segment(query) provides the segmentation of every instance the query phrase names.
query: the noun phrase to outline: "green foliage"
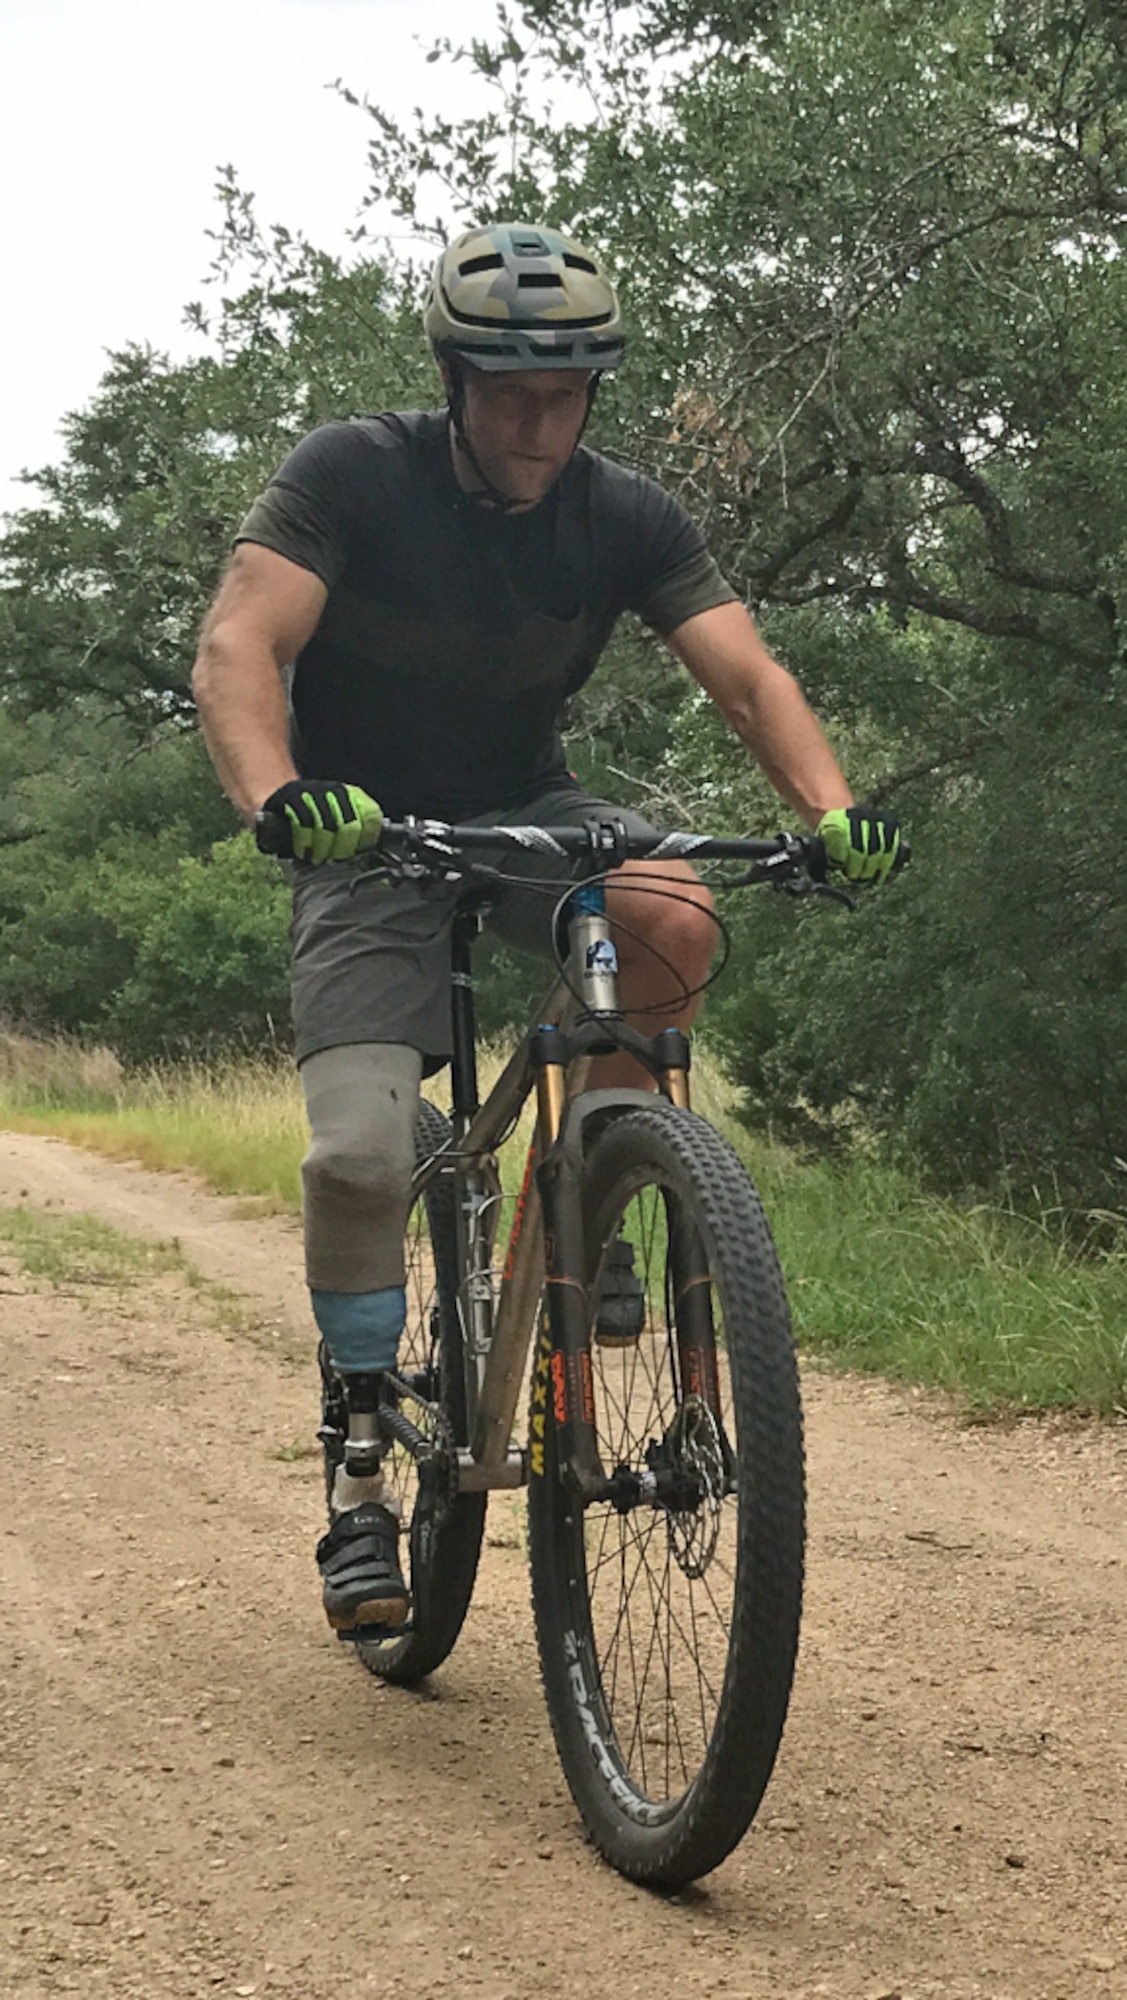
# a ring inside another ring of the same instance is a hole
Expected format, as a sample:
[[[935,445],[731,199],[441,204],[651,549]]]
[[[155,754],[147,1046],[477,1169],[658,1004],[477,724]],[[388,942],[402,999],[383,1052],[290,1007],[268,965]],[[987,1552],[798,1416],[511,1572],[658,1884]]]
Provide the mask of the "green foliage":
[[[897,803],[916,838],[913,874],[849,919],[734,906],[738,976],[709,1017],[758,1118],[840,1148],[851,1131],[882,1137],[944,1184],[1056,1188],[1076,1206],[1117,1206],[1127,1142],[1123,1100],[1122,905],[1113,860],[1127,833],[1119,747],[1125,736],[1122,619],[1127,508],[1121,437],[1127,365],[1127,36],[1120,7],[1090,0],[851,0],[849,5],[651,0],[636,10],[576,0],[561,8],[527,0],[489,48],[462,55],[498,85],[497,114],[452,127],[376,119],[373,186],[422,224],[435,175],[475,218],[531,209],[589,236],[621,272],[634,342],[632,360],[596,411],[602,438],[679,490],[828,725],[856,785]],[[769,825],[778,811],[709,712],[690,694],[634,767],[658,815]],[[565,80],[593,107],[563,123],[544,108]]]
[[[439,201],[467,221],[531,211],[588,236],[620,271],[634,342],[630,365],[600,391],[592,437],[676,489],[700,518],[721,561],[825,719],[855,784],[897,803],[915,836],[913,871],[854,915],[732,903],[737,973],[708,1017],[757,1118],[826,1147],[875,1138],[946,1185],[1052,1189],[1075,1208],[1118,1208],[1124,1130],[1124,922],[1113,860],[1127,835],[1122,617],[1127,519],[1122,433],[1127,395],[1127,31],[1115,0],[642,0],[526,0],[488,37],[434,59],[468,63],[497,86],[493,111],[458,123],[368,106],[372,191],[433,237]],[[329,414],[432,401],[433,377],[416,330],[417,274],[363,252],[348,269],[281,229],[266,232],[229,174],[212,304],[191,309],[204,351],[182,366],[138,348],[116,356],[91,407],[70,419],[67,458],[0,544],[0,676],[9,720],[2,724],[3,1001],[27,1017],[113,1037],[134,1053],[226,1035],[260,1041],[281,1008],[280,885],[239,847],[214,849],[230,824],[181,728],[195,627],[241,510],[294,438]],[[771,826],[779,807],[709,708],[647,636],[627,627],[571,716],[575,762],[586,782],[649,806],[657,820]],[[520,1016],[536,980],[499,954],[482,978],[483,1017],[492,1027]]]
[[[145,347],[116,352],[89,407],[66,418],[64,462],[33,475],[46,500],[13,515],[0,545],[0,688],[10,709],[51,712],[90,695],[126,717],[136,734],[146,735],[164,719],[193,716],[187,684],[200,622],[240,517],[298,437],[327,418],[432,399],[433,373],[417,339],[410,292],[379,263],[365,258],[349,270],[282,230],[263,234],[248,201],[229,178],[222,187],[226,221],[217,275],[240,290],[219,293],[210,311],[194,305],[187,314],[210,349],[194,361],[175,363]]]
[[[432,398],[434,376],[416,335],[408,285],[367,257],[348,270],[283,230],[261,231],[250,204],[227,175],[214,304],[188,309],[208,352],[184,364],[136,347],[114,355],[91,405],[67,419],[64,462],[34,475],[46,498],[12,516],[0,545],[0,762],[6,781],[0,801],[0,843],[8,848],[0,898],[0,1007],[15,1021],[109,1041],[131,1060],[221,1046],[258,1047],[288,1041],[286,891],[280,872],[255,858],[248,837],[238,837],[196,733],[188,682],[200,622],[240,516],[295,440],[325,418]]]
[[[217,843],[204,858],[184,853],[186,826],[174,820],[158,834],[111,834],[87,857],[42,865],[22,910],[3,927],[18,936],[19,956],[6,957],[0,971],[0,1003],[10,1019],[31,1026],[59,1028],[87,1039],[105,1040],[131,1059],[198,1051],[233,1041],[244,1047],[270,1046],[287,1036],[286,888],[276,872],[257,856],[248,833]]]
[[[87,700],[60,717],[0,715],[0,758],[7,778],[0,822],[6,860],[0,885],[0,1012],[13,1023],[112,1043],[131,1059],[223,1045],[262,1046],[288,1034],[285,931],[287,895],[278,870],[255,854],[248,835],[231,838],[231,813],[216,789],[199,736],[167,724],[141,745],[121,717]]]

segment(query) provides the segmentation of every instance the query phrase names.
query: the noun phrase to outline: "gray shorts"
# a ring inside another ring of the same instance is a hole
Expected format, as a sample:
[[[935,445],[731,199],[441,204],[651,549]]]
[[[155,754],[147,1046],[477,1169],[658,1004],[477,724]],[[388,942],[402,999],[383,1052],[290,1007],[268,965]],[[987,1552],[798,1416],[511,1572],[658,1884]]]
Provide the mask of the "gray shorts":
[[[403,1044],[419,1051],[428,1071],[440,1066],[451,1054],[450,1001],[451,931],[459,884],[430,883],[394,885],[365,873],[362,864],[296,865],[291,923],[292,995],[297,1061],[330,1047],[374,1042]],[[551,914],[570,873],[566,860],[541,854],[512,853],[496,859],[508,875],[530,878],[527,886],[505,885],[494,893],[486,927],[508,946],[551,961]],[[654,830],[641,815],[571,788],[558,788],[519,808],[484,814],[466,824],[580,824],[593,813],[622,819],[632,834]]]

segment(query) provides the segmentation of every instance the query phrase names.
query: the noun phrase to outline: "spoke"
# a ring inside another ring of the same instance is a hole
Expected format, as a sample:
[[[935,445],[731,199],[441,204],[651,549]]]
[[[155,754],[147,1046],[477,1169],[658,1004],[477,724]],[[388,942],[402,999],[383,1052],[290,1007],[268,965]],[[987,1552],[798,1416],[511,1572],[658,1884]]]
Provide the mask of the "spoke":
[[[633,1633],[633,1625],[628,1615],[626,1624],[628,1648],[634,1692],[634,1708],[635,1726],[631,1744],[631,1751],[627,1752],[626,1762],[629,1769],[634,1740],[638,1740],[638,1726],[641,1713],[641,1692],[638,1681],[637,1664]],[[640,1741],[640,1755],[642,1787],[648,1794],[648,1779],[646,1767],[646,1751],[643,1731]],[[643,1687],[645,1677],[643,1672]]]
[[[604,1511],[598,1545],[593,1566],[588,1563],[587,1570],[589,1585],[593,1577],[597,1575],[604,1562],[613,1558],[604,1555],[608,1535],[611,1522],[615,1517],[614,1510],[608,1508]]]
[[[640,1738],[644,1745],[644,1723],[642,1694],[648,1682],[650,1664],[653,1654],[655,1643],[659,1643],[660,1619],[658,1604],[654,1600],[652,1575],[647,1562],[646,1569],[646,1578],[650,1599],[651,1621],[649,1642],[642,1677],[642,1691],[636,1690],[633,1741]],[[643,1782],[645,1782],[645,1753],[643,1748],[642,1754]],[[666,1688],[669,1684],[668,1667],[666,1663]]]
[[[610,1548],[606,1554],[599,1557],[595,1564],[588,1566],[588,1578],[590,1583],[598,1576],[599,1572],[617,1561],[620,1548],[627,1546],[626,1542],[620,1542],[617,1547]],[[641,1546],[641,1531],[636,1530],[632,1532],[635,1545]],[[622,1518],[612,1512],[608,1517],[608,1521]]]
[[[612,1407],[612,1413],[617,1417],[620,1427],[619,1445],[615,1446],[610,1435],[610,1425],[607,1426],[607,1442],[610,1447],[610,1455],[617,1461],[625,1460],[626,1455],[622,1447],[625,1442],[629,1426],[625,1408],[619,1401],[611,1387],[600,1354],[600,1363],[598,1385],[606,1402]],[[596,1424],[596,1429],[599,1433],[602,1427]]]
[[[707,1745],[710,1732],[704,1704],[703,1682],[704,1677],[700,1662],[699,1637],[697,1623],[695,1598],[691,1583],[688,1592],[690,1614],[693,1631],[693,1655],[697,1665],[697,1689],[700,1706],[702,1735],[703,1743]]]
[[[692,1781],[707,1753],[720,1705],[717,1688],[724,1685],[732,1622],[722,1603],[735,1597],[735,1562],[729,1525],[738,1530],[738,1497],[722,1504],[708,1494],[699,1505],[674,1516],[664,1507],[635,1506],[623,1514],[604,1502],[601,1520],[587,1509],[582,1535],[591,1638],[604,1701],[624,1766],[644,1794],[669,1798]],[[655,1446],[675,1461],[684,1446],[676,1419],[684,1406],[670,1245],[683,1218],[673,1190],[655,1179],[625,1195],[616,1209],[618,1230],[635,1248],[635,1269],[645,1292],[646,1320],[640,1339],[616,1349],[593,1344],[597,1444],[607,1470],[618,1464],[639,1475],[647,1470],[646,1451]],[[719,1306],[714,1299],[713,1328],[720,1334]],[[695,1579],[689,1572],[700,1562],[708,1572]],[[611,1241],[616,1225],[603,1222]]]
[[[694,1651],[690,1640],[679,1617],[674,1616],[673,1621],[682,1642],[690,1652],[696,1661],[699,1676],[704,1682],[714,1707],[719,1707],[718,1698],[710,1681]],[[672,1617],[672,1604],[670,1599],[670,1609]]]
[[[666,1602],[666,1718],[665,1739],[666,1797],[670,1790],[670,1734],[668,1725],[669,1717],[676,1714],[676,1706],[669,1663],[672,1652],[672,1642],[670,1612],[670,1600],[671,1594],[667,1589]],[[667,1550],[666,1581],[670,1582],[668,1555]]]
[[[625,1581],[627,1552],[630,1545],[623,1543],[622,1584],[619,1596],[618,1614],[609,1636],[601,1646],[597,1635],[594,1631],[596,1658],[601,1680],[604,1675],[605,1667],[618,1652],[625,1626],[631,1648],[633,1643],[630,1616],[631,1603],[640,1577],[648,1574],[647,1545],[640,1537],[634,1537],[633,1546],[637,1551],[637,1561],[628,1583]]]
[[[718,1623],[722,1628],[727,1629],[730,1623],[717,1603],[712,1591],[707,1574],[703,1574],[699,1579],[708,1596]]]
[[[609,1705],[612,1721],[614,1712],[618,1675],[618,1651],[616,1647],[613,1664],[611,1693],[609,1699]],[[620,1537],[618,1552],[622,1583],[625,1579],[625,1549]],[[590,1578],[589,1576],[588,1587],[590,1594]],[[604,1686],[604,1698],[606,1698],[606,1691]]]
[[[655,1639],[661,1646],[662,1608],[665,1613],[665,1640],[661,1650],[664,1669],[664,1692],[666,1768],[666,1796],[669,1797],[670,1720],[677,1739],[683,1778],[687,1784],[690,1776],[678,1719],[672,1672],[671,1614],[671,1590],[672,1573],[669,1558],[669,1545],[666,1539],[666,1561],[664,1578],[653,1576],[651,1588],[651,1605],[653,1613],[653,1627]],[[652,1593],[656,1585],[656,1600]]]
[[[628,1589],[620,1596],[618,1615],[604,1651],[603,1657],[609,1657],[609,1650],[617,1644],[623,1620],[628,1615],[631,1597],[636,1586],[638,1578],[646,1566],[649,1539],[652,1538],[653,1524],[651,1524],[647,1535],[644,1537],[635,1533],[633,1540],[638,1552],[638,1561]]]

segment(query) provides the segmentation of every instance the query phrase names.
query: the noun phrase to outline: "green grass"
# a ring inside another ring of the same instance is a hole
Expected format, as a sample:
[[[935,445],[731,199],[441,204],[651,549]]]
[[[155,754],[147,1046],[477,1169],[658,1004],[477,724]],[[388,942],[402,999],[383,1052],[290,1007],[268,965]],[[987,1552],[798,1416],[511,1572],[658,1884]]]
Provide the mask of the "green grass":
[[[842,1171],[826,1166],[801,1166],[767,1147],[744,1146],[778,1242],[799,1341],[804,1350],[845,1366],[954,1391],[975,1411],[1072,1407],[1110,1414],[1127,1410],[1127,1257],[1120,1253],[1083,1258],[1064,1243],[1052,1225],[980,1206],[969,1208],[925,1197],[905,1175],[858,1161]]]
[[[111,1285],[118,1288],[167,1271],[189,1272],[186,1261],[177,1243],[143,1241],[122,1233],[93,1215],[56,1213],[31,1207],[0,1209],[0,1242],[17,1257],[28,1275],[44,1277],[54,1284]]]
[[[7,1129],[50,1133],[113,1158],[127,1158],[154,1169],[193,1171],[218,1193],[253,1197],[262,1212],[293,1212],[300,1204],[300,1161],[308,1139],[300,1088],[290,1063],[247,1060],[206,1067],[193,1063],[126,1074],[107,1050],[80,1051],[67,1044],[38,1044],[25,1037],[0,1037],[0,1114]]]
[[[805,1165],[786,1150],[750,1137],[732,1115],[731,1094],[718,1070],[703,1056],[694,1071],[694,1103],[741,1152],[754,1177],[777,1237],[801,1348],[824,1362],[953,1391],[971,1412],[1073,1407],[1110,1414],[1127,1409],[1127,1252],[1078,1257],[1051,1225],[980,1207],[969,1208],[924,1196],[908,1177],[871,1162]],[[299,1085],[288,1063],[247,1062],[124,1075],[108,1052],[91,1052],[0,1038],[0,1122],[11,1128],[54,1133],[113,1156],[135,1158],[152,1167],[191,1169],[219,1192],[253,1198],[263,1209],[296,1210],[306,1129]],[[501,1158],[505,1185],[515,1192],[520,1180],[530,1118],[528,1112]],[[445,1079],[427,1088],[441,1104]],[[499,1064],[481,1065],[486,1085]]]

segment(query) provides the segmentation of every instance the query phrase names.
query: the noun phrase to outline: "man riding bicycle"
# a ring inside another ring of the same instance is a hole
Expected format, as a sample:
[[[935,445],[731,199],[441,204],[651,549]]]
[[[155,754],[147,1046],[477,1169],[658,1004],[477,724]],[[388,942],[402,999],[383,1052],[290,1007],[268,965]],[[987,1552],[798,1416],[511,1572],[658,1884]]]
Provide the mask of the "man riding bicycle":
[[[580,443],[602,373],[620,365],[625,343],[616,292],[591,252],[553,228],[508,223],[461,234],[437,260],[423,319],[446,387],[446,410],[327,423],[298,444],[248,513],[203,632],[192,682],[210,751],[226,793],[250,823],[261,809],[289,820],[295,859],[292,986],[296,1046],[312,1133],[303,1171],[307,1282],[327,1364],[347,1389],[394,1366],[405,1313],[403,1248],[420,1080],[449,1057],[450,934],[457,884],[388,884],[354,861],[376,841],[383,815],[519,824],[579,824],[608,805],[585,794],[567,768],[558,728],[560,708],[591,674],[621,612],[632,610],[660,634],[723,713],[787,804],[824,836],[830,856],[853,878],[885,876],[900,839],[890,814],[857,804],[793,677],[771,657],[689,516],[661,487]],[[689,1026],[714,947],[709,894],[686,863],[630,863],[607,886],[607,913],[620,923],[622,993],[642,1026]],[[398,1526],[376,1476],[355,1479],[342,1464],[333,1487],[330,1530],[317,1546],[326,1614],[337,1631],[403,1624],[411,1609],[397,1554]],[[493,898],[488,927],[514,947],[550,958],[552,896],[508,882]],[[632,1057],[604,1058],[600,1082],[643,1082]],[[539,883],[557,871],[539,852],[522,869]],[[644,893],[655,871],[678,895]],[[616,806],[613,813],[639,832],[646,822]],[[621,1285],[627,1308],[632,1277],[627,1250]]]

